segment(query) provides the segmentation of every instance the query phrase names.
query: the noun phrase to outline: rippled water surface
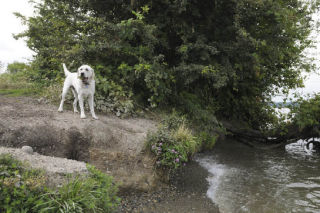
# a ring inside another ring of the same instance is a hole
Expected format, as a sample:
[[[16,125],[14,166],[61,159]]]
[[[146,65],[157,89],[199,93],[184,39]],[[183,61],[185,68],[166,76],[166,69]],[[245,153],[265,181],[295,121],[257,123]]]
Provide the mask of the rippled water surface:
[[[305,213],[309,212],[316,213],[320,213],[320,154],[309,154],[305,152],[302,146],[298,143],[287,145],[285,149],[267,150],[268,151],[254,149],[237,142],[226,141],[217,144],[213,152],[197,156],[197,161],[209,171],[210,175],[208,181],[210,185],[207,194],[219,207],[222,213],[235,213],[239,212],[260,213]]]

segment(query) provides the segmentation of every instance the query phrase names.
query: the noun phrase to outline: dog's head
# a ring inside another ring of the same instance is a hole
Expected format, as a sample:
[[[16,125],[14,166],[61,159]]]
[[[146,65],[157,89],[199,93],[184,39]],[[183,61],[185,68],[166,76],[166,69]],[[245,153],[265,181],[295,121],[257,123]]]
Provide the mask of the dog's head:
[[[92,79],[93,81],[94,77],[94,70],[88,65],[83,65],[79,67],[77,72],[78,74],[78,78],[81,79],[84,84],[89,84]]]

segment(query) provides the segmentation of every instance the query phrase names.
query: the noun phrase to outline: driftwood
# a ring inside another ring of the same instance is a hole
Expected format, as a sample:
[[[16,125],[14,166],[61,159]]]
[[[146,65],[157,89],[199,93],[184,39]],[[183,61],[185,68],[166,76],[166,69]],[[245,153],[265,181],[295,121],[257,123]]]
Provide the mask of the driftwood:
[[[274,148],[283,147],[288,144],[299,140],[300,139],[307,140],[311,138],[319,137],[318,127],[308,128],[301,130],[297,126],[293,124],[288,126],[285,134],[279,131],[274,131],[277,133],[264,133],[258,130],[255,130],[244,125],[240,122],[236,121],[223,121],[222,123],[228,133],[229,138],[231,136],[236,140],[245,144],[251,147],[262,149],[270,149]]]

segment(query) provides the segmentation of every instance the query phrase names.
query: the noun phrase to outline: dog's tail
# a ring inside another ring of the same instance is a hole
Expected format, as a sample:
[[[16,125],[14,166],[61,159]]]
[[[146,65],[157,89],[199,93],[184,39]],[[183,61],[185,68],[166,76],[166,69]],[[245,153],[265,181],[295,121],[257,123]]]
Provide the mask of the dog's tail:
[[[64,63],[62,64],[63,66],[64,71],[66,77],[67,76],[71,73],[70,72],[67,68],[65,64]]]

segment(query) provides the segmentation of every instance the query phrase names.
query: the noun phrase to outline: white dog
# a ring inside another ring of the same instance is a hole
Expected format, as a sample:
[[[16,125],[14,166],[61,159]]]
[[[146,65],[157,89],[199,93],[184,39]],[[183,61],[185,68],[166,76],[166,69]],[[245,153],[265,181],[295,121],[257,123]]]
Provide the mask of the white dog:
[[[63,67],[66,78],[64,82],[63,90],[62,95],[62,99],[58,111],[61,112],[63,111],[63,104],[65,100],[66,95],[70,87],[71,87],[74,97],[75,98],[73,103],[74,113],[78,113],[77,107],[77,103],[79,100],[80,110],[80,118],[86,118],[85,114],[84,113],[84,98],[88,98],[89,105],[92,116],[94,119],[98,119],[94,111],[94,98],[95,88],[94,71],[91,67],[87,65],[83,65],[79,67],[77,73],[72,73],[67,69],[65,64],[63,64]]]

